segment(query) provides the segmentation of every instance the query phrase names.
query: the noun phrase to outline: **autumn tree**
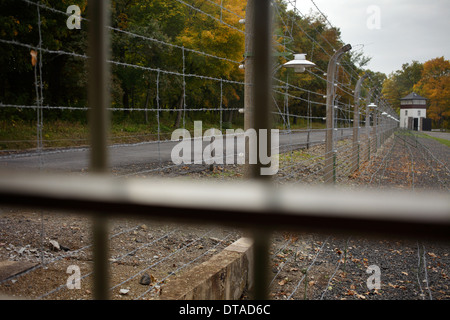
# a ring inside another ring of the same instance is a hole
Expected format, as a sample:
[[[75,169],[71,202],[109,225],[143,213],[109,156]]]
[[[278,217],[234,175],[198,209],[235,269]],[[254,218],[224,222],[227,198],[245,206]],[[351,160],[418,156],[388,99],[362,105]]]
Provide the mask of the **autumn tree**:
[[[340,29],[330,25],[322,15],[312,13],[305,15],[295,9],[289,10],[286,1],[276,1],[274,12],[275,28],[275,34],[277,43],[276,50],[282,53],[305,53],[307,59],[315,63],[315,67],[303,73],[295,73],[291,70],[280,68],[276,74],[277,78],[293,85],[289,90],[289,94],[296,97],[289,100],[289,112],[297,115],[292,118],[292,123],[296,124],[299,115],[314,114],[315,118],[325,117],[325,108],[323,108],[325,101],[323,97],[326,93],[327,88],[325,75],[330,59],[335,51],[346,44],[341,41],[341,34]],[[351,52],[342,57],[337,73],[336,79],[339,84],[337,91],[338,97],[342,103],[347,104],[353,101],[352,91],[359,77],[363,72],[362,68],[370,59],[364,56],[362,52]],[[288,56],[282,55],[278,59],[277,63],[281,64],[293,58],[293,55]],[[278,103],[282,105],[282,95],[277,95]]]
[[[179,34],[176,39],[178,45],[192,50],[184,52],[185,72],[201,76],[217,78],[226,80],[243,81],[243,74],[239,68],[239,62],[243,60],[245,39],[244,28],[238,21],[245,16],[245,1],[237,0],[228,0],[223,2],[219,1],[193,1],[192,6],[198,10],[189,7],[185,9],[185,27]],[[185,103],[196,108],[216,108],[220,99],[220,92],[222,91],[222,107],[231,107],[233,103],[239,101],[243,93],[243,86],[222,85],[222,90],[219,81],[205,80],[195,77],[190,77],[186,82],[186,92],[181,87],[178,95],[179,109]],[[174,124],[175,128],[180,125],[181,112],[177,112],[178,116]],[[194,52],[193,50],[206,53],[205,55]],[[183,100],[185,92],[188,93],[185,101]],[[224,7],[220,6],[221,2]]]
[[[439,57],[428,61],[424,63],[420,81],[417,82],[414,86],[414,91],[423,96],[429,99],[428,104],[427,117],[431,118],[437,128],[450,128],[450,64],[449,60],[445,60],[444,57]]]

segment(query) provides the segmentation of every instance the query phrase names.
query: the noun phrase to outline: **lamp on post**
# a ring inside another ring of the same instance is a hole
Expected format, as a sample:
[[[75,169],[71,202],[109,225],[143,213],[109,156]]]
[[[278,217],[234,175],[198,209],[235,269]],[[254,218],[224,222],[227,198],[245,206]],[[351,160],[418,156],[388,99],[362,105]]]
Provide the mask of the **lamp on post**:
[[[283,67],[290,68],[294,68],[295,73],[300,73],[305,71],[307,67],[308,68],[316,66],[313,62],[307,60],[306,58],[306,54],[294,54],[294,59],[289,61],[282,65]]]
[[[244,113],[244,130],[255,129],[254,123],[254,113],[255,105],[252,92],[253,88],[251,82],[254,78],[254,68],[252,59],[254,54],[252,53],[247,53],[247,57],[244,64],[239,66],[240,69],[245,69],[245,81],[246,85],[244,91],[244,109],[239,109],[239,113]],[[301,73],[312,67],[317,65],[306,59],[306,54],[302,53],[300,54],[294,54],[294,59],[291,60],[283,64],[278,65],[271,71],[273,76],[281,67],[292,68],[297,73]],[[249,179],[252,175],[248,163],[248,153],[246,149],[245,169],[246,175]],[[250,46],[251,42],[250,40],[248,46]],[[254,5],[253,1],[251,5]]]

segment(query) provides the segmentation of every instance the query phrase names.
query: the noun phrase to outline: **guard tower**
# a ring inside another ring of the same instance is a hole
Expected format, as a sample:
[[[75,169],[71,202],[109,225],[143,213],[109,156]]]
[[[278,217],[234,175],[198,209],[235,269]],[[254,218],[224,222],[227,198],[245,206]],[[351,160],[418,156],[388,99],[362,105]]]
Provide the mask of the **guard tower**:
[[[413,130],[421,131],[424,128],[423,123],[426,118],[427,102],[428,99],[419,95],[413,92],[408,95],[400,99],[400,128],[407,128]]]

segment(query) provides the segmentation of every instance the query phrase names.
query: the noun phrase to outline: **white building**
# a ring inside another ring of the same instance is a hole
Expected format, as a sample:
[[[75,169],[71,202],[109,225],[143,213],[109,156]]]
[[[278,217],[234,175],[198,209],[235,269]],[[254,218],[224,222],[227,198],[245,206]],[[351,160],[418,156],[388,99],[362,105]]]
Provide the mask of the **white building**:
[[[408,128],[412,130],[422,131],[422,121],[426,118],[427,102],[427,98],[422,97],[413,92],[405,97],[400,99],[400,128]]]

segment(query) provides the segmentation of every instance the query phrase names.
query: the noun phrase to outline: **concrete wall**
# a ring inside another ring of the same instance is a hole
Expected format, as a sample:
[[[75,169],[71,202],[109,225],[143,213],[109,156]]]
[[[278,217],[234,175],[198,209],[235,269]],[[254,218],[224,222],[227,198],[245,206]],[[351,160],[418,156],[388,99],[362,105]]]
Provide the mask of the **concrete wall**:
[[[239,299],[246,288],[251,289],[253,286],[252,282],[253,276],[251,273],[253,269],[253,243],[251,239],[247,238],[241,238],[218,254],[214,256],[209,260],[170,280],[162,287],[161,300],[235,300]]]

